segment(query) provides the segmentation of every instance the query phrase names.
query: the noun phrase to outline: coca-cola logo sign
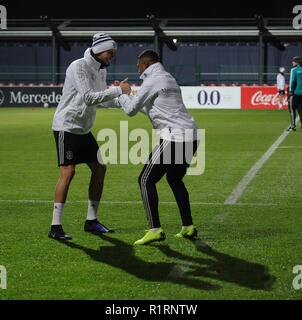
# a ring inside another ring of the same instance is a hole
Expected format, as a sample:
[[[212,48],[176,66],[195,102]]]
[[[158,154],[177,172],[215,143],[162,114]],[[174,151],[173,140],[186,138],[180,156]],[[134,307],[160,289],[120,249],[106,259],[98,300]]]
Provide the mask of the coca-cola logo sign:
[[[260,91],[257,91],[252,97],[251,101],[252,105],[256,106],[257,105],[277,105],[278,103],[278,93],[274,94],[267,94],[263,93],[260,89]]]
[[[285,96],[280,98],[281,104],[280,108],[279,101],[279,93],[276,86],[270,86],[264,87],[256,86],[254,87],[241,87],[241,108],[244,109],[281,109],[279,108],[286,109],[287,107],[287,100]]]

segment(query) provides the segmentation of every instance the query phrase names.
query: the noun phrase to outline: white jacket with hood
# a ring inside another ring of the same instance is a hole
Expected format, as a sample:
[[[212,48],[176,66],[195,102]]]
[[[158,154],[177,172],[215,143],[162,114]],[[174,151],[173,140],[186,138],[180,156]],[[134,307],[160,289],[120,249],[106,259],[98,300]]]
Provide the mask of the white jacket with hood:
[[[187,111],[182,98],[181,89],[172,75],[166,71],[161,63],[157,62],[149,66],[142,74],[140,78],[144,80],[136,96],[130,96],[123,94],[118,98],[119,102],[123,109],[129,116],[133,116],[140,111],[144,112],[150,119],[154,128],[162,139],[172,141],[179,142],[199,140],[198,132],[196,124],[192,116]]]
[[[83,58],[73,61],[67,69],[66,76],[63,88],[63,94],[56,111],[54,115],[52,127],[53,131],[66,131],[74,134],[83,135],[90,132],[94,123],[96,114],[96,107],[102,107],[106,108],[111,107],[120,107],[116,98],[122,94],[122,89],[118,86],[114,86],[107,88],[106,77],[108,72],[102,66],[91,54],[90,47],[85,52]]]

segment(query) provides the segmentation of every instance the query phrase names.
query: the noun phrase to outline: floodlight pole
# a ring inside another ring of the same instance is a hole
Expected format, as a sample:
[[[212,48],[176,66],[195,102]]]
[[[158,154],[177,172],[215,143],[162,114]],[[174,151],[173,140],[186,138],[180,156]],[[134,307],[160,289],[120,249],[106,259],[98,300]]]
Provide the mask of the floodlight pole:
[[[263,83],[264,63],[264,35],[267,34],[268,30],[266,28],[264,20],[262,15],[255,15],[255,17],[259,34],[259,39],[258,46],[259,44],[258,59],[258,82],[261,86]]]
[[[65,50],[70,50],[70,47],[68,43],[62,41],[63,38],[58,28],[63,27],[64,27],[70,23],[70,21],[65,21],[60,25],[58,26],[53,23],[47,16],[41,16],[42,21],[45,23],[50,30],[52,34],[52,81],[53,83],[57,83],[59,78],[58,75],[60,59],[59,50],[59,45],[61,44]]]
[[[264,19],[262,15],[255,15],[257,26],[259,33],[259,55],[258,53],[259,58],[258,61],[259,65],[258,74],[258,78],[259,84],[263,84],[264,80],[267,81],[267,65],[268,67],[267,58],[267,43],[269,42],[279,50],[285,50],[285,46],[274,36],[271,33],[266,27]],[[265,78],[264,76],[264,71],[266,74]]]
[[[57,61],[56,42],[56,38],[54,34],[52,32],[52,83],[56,83],[56,73]]]
[[[154,15],[147,15],[147,19],[148,19],[151,26],[154,31],[154,48],[157,52],[159,56],[160,61],[162,62],[163,54],[163,43],[164,43],[172,50],[176,51],[178,49],[177,48],[173,42],[164,32],[161,28],[160,24],[159,23],[156,19]]]
[[[263,39],[263,35],[262,31],[259,31],[259,52],[258,57],[259,55],[258,64],[259,62],[258,77],[258,82],[261,86],[263,84],[263,80],[264,66],[264,54]]]
[[[158,51],[159,47],[159,38],[155,31],[154,32],[154,47],[155,51],[159,52]]]
[[[156,32],[155,30],[154,43],[154,47],[156,52],[158,53],[160,62],[162,62],[163,54],[163,45],[161,39],[160,41],[160,37]]]
[[[52,64],[51,71],[52,69],[51,75],[52,83],[56,83],[56,79],[57,63],[57,46],[56,39],[57,35],[56,34],[55,29],[51,21],[48,17],[49,16],[40,16],[41,20],[45,23],[50,30],[52,35]]]
[[[162,61],[162,41],[160,37],[160,31],[162,31],[159,26],[157,21],[156,20],[154,15],[147,15],[147,19],[148,19],[154,31],[154,50],[158,53],[160,61],[161,63]]]

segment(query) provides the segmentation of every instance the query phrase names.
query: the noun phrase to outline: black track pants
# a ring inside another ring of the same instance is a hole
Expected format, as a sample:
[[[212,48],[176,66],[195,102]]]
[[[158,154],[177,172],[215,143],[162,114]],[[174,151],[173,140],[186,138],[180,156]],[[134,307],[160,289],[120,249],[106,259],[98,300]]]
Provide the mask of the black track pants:
[[[193,224],[192,219],[188,192],[182,180],[185,175],[193,156],[197,149],[198,141],[188,142],[173,142],[165,140],[160,140],[160,144],[156,146],[149,156],[149,160],[145,165],[139,177],[139,184],[147,218],[150,228],[160,228],[160,222],[158,208],[158,202],[159,202],[156,184],[165,174],[168,183],[173,192],[176,201],[179,209],[183,226],[187,226]]]

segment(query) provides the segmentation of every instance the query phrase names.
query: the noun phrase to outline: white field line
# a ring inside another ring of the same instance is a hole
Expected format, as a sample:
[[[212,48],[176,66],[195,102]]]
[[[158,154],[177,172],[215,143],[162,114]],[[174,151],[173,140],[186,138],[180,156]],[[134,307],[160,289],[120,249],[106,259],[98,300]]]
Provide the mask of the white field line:
[[[279,137],[250,169],[236,186],[231,193],[227,198],[224,203],[227,204],[236,204],[237,201],[241,196],[244,192],[247,187],[254,178],[258,172],[279,146],[282,143],[289,133],[288,131],[284,131]]]
[[[0,203],[22,203],[27,204],[25,203],[38,204],[53,203],[53,200],[33,199],[15,199],[17,200],[9,199],[0,199]],[[135,205],[142,204],[142,201],[101,201],[101,204],[111,205],[115,205],[126,204]],[[232,205],[243,206],[276,206],[276,204],[270,203],[235,203]],[[208,202],[192,202],[189,204],[193,205],[218,206],[222,206],[226,204],[224,203]],[[172,201],[160,201],[160,204],[167,205],[176,205],[176,202]],[[87,200],[73,200],[71,201],[67,201],[67,203],[87,203]]]
[[[290,148],[302,148],[302,146],[281,146],[277,147],[280,149],[281,148],[285,148],[283,149]]]

